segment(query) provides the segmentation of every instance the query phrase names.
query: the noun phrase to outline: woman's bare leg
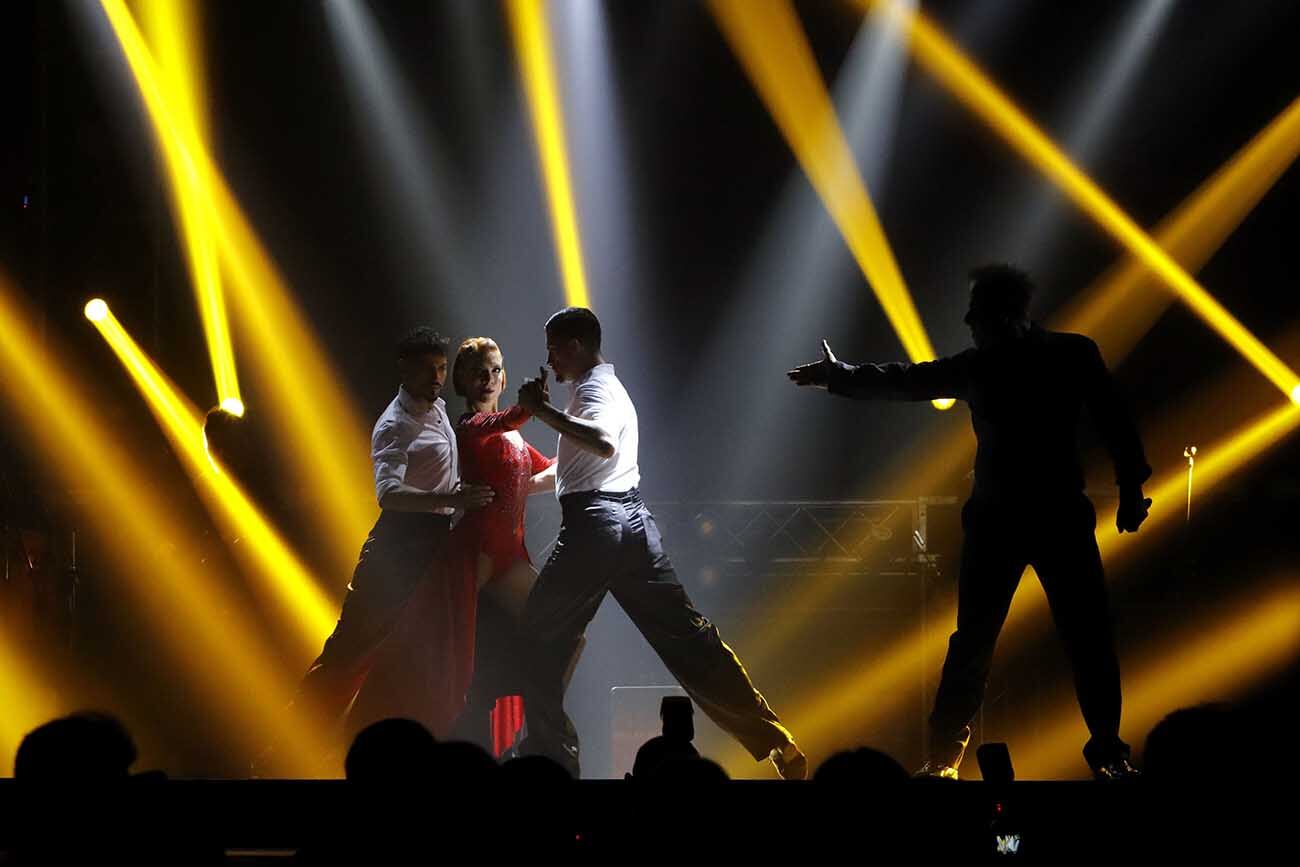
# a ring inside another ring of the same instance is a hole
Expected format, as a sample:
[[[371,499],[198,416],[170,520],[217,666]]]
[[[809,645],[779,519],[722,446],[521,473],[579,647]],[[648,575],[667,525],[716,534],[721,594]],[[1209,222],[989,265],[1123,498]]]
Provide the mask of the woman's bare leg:
[[[521,620],[523,609],[533,586],[537,579],[537,572],[526,559],[518,559],[505,571],[485,586],[481,585],[482,591],[490,596],[492,600],[508,612],[516,623]]]

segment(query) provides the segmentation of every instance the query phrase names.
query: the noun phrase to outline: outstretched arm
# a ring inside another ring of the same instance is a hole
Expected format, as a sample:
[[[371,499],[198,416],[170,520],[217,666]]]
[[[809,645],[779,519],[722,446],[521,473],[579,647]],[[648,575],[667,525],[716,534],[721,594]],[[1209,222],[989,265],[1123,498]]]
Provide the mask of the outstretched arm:
[[[916,401],[952,398],[964,399],[967,395],[968,373],[971,351],[954,356],[915,364],[897,363],[852,365],[838,360],[823,339],[821,360],[794,368],[786,374],[795,384],[826,389],[832,393],[860,399]]]
[[[516,405],[503,411],[490,413],[478,413],[456,424],[458,434],[471,439],[482,438],[495,434],[518,429],[528,422],[532,415],[528,410],[521,406]]]

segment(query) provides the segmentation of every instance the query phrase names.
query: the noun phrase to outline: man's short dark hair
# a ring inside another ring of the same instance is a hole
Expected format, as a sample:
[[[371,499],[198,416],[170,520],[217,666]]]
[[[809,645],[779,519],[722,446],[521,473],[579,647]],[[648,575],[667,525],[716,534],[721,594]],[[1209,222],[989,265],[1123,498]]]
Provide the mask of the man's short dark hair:
[[[579,307],[569,307],[556,312],[547,322],[545,328],[548,335],[561,340],[576,339],[588,352],[599,352],[601,348],[601,327],[598,319],[590,309]]]
[[[400,340],[397,347],[397,358],[400,360],[419,355],[428,354],[441,355],[447,358],[449,341],[432,328],[425,326],[421,326],[413,329]]]
[[[1013,319],[1026,318],[1034,288],[1032,280],[1025,271],[1005,263],[995,263],[977,267],[970,272],[971,287],[970,310],[967,316],[967,321],[976,316],[1004,317]]]

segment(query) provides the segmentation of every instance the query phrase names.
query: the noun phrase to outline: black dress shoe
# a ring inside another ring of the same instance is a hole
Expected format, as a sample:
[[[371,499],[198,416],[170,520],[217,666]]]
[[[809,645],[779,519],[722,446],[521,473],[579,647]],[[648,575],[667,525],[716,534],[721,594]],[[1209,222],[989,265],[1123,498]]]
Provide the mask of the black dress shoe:
[[[1141,778],[1142,774],[1123,757],[1109,762],[1094,766],[1092,769],[1094,777],[1098,780],[1109,781],[1131,780]]]

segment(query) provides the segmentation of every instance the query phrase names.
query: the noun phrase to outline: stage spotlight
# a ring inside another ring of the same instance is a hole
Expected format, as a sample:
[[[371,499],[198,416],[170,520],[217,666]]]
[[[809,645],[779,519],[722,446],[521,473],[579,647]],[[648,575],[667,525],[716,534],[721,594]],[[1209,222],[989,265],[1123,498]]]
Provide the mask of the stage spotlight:
[[[92,322],[100,322],[108,315],[108,306],[104,300],[96,298],[88,302],[85,306],[84,311],[86,318]]]
[[[202,87],[198,61],[202,47],[194,15],[196,4],[159,1],[142,4],[142,10],[157,61],[152,87],[141,89],[165,158],[174,214],[183,242],[219,400],[241,398],[213,229],[197,186],[199,167],[190,156],[201,146],[208,123],[202,109]],[[129,13],[121,0],[100,0],[105,12],[122,39],[121,27]]]
[[[209,508],[245,540],[239,551],[253,560],[255,586],[272,605],[286,634],[296,635],[303,662],[311,659],[332,629],[337,618],[337,606],[321,589],[318,583],[229,473],[211,472],[216,463],[210,454],[201,415],[135,342],[116,317],[107,308],[94,324],[127,370]],[[233,416],[241,415],[223,406]]]
[[[245,413],[245,406],[243,402],[237,398],[228,398],[220,402],[221,409],[228,413],[237,417],[242,417]]]

